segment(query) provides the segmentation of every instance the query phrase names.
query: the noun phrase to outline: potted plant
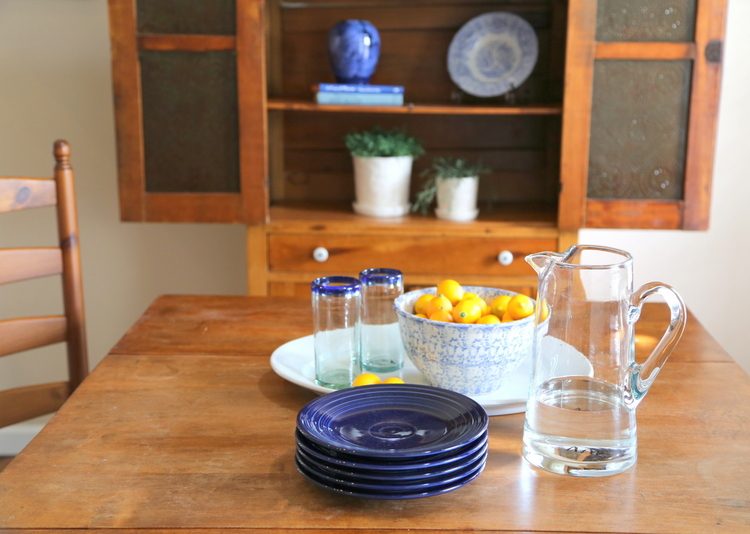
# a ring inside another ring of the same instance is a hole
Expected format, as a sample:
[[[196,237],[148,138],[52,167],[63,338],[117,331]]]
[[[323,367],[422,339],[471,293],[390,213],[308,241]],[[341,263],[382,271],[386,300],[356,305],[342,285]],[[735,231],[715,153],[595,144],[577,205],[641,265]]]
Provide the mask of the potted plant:
[[[436,216],[441,219],[457,221],[472,221],[478,216],[477,198],[479,175],[490,171],[480,163],[472,163],[462,158],[450,157],[440,157],[434,159],[430,168],[421,173],[428,177],[423,184],[422,189],[418,194],[412,210],[426,214],[431,204],[437,198]]]
[[[397,217],[407,214],[410,206],[408,201],[413,160],[424,152],[420,143],[414,138],[401,131],[386,131],[379,128],[375,128],[367,131],[353,132],[346,135],[345,143],[353,158],[355,182],[355,201],[352,206],[355,212],[365,215],[377,217]]]

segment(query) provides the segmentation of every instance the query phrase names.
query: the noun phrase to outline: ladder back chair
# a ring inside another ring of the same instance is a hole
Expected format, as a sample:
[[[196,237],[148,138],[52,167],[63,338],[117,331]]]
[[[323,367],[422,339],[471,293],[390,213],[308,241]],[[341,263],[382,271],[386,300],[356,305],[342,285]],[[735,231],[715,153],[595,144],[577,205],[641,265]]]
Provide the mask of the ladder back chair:
[[[88,366],[76,205],[74,191],[74,174],[70,162],[70,147],[66,141],[60,139],[54,143],[54,179],[18,177],[0,177],[0,213],[39,207],[56,206],[59,238],[59,247],[12,248],[0,248],[0,284],[4,284],[52,275],[61,275],[63,285],[64,315],[16,318],[0,320],[0,357],[60,342],[67,342],[68,381],[18,387],[0,392],[0,428],[56,411],[88,374]]]

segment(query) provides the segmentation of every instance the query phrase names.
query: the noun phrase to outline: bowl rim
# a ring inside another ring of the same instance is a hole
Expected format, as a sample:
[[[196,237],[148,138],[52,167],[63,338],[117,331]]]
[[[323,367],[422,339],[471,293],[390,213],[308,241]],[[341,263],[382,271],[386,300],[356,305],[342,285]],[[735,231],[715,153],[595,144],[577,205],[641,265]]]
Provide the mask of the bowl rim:
[[[393,308],[397,315],[406,319],[413,320],[446,328],[451,327],[462,329],[469,328],[478,328],[487,329],[508,328],[526,324],[535,321],[536,312],[522,319],[504,323],[494,324],[481,324],[471,323],[467,324],[451,322],[435,321],[428,318],[422,318],[404,310],[399,304],[404,302],[409,296],[418,293],[425,293],[429,291],[435,291],[435,287],[426,287],[405,292],[394,300]],[[499,291],[503,294],[514,296],[520,293],[505,289],[487,286],[464,286],[462,287],[472,293],[471,289]],[[529,297],[534,302],[536,311],[536,299]]]

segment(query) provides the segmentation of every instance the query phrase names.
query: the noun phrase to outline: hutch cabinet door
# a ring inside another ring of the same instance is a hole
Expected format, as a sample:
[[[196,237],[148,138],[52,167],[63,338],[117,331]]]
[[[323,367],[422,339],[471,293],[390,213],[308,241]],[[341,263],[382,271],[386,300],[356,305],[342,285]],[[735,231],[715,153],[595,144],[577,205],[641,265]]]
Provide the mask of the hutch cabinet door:
[[[109,0],[121,218],[128,221],[265,222],[267,196],[266,177],[266,135],[263,0]]]
[[[726,0],[570,0],[567,47],[561,171],[563,184],[560,200],[559,224],[563,230],[583,227],[691,229],[706,229],[708,225],[712,168],[716,131]]]

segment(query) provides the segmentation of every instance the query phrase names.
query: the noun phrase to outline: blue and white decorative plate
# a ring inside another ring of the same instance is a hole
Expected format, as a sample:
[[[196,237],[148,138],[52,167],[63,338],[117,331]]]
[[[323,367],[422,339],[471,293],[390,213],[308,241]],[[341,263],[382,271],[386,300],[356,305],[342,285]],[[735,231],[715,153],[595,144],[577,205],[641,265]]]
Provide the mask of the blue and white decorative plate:
[[[489,97],[498,96],[518,87],[529,77],[536,63],[538,55],[538,41],[532,26],[524,19],[514,14],[505,12],[494,12],[478,16],[465,23],[454,37],[449,48],[447,61],[449,74],[454,83],[468,94],[480,97]]]

